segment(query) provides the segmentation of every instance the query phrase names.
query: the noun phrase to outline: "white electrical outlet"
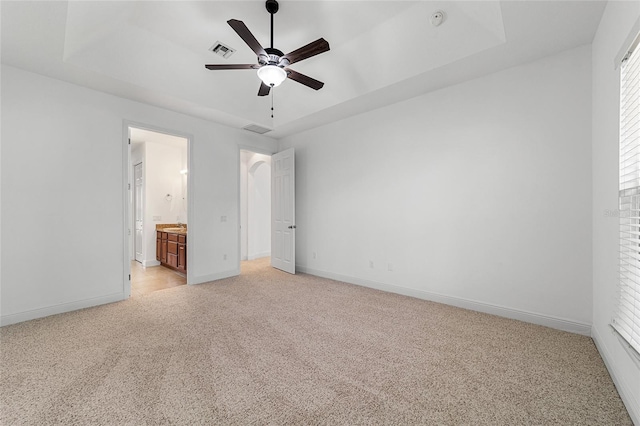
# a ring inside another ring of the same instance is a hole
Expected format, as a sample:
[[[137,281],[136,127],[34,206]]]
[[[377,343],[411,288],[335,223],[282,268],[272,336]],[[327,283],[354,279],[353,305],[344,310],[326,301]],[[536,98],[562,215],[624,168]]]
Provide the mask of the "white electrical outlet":
[[[222,221],[220,222],[226,222],[227,220],[227,216],[221,216],[220,220]]]
[[[224,254],[223,256],[223,260],[227,260],[227,254]]]
[[[370,260],[369,262],[369,266],[372,270],[374,268],[374,264],[372,260]]]
[[[153,221],[160,221],[162,220],[161,216],[153,216]]]
[[[312,255],[313,259],[316,259],[317,257],[317,256],[316,252],[313,252]]]
[[[393,271],[393,265],[392,263],[388,263],[388,271]]]

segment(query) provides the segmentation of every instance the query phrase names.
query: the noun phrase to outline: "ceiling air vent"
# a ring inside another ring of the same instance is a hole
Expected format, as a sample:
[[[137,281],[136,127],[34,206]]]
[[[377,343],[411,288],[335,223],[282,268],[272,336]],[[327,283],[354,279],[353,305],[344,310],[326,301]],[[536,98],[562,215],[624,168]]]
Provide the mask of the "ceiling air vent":
[[[235,51],[235,50],[228,46],[221,43],[221,42],[217,41],[209,50],[226,59],[230,57]]]
[[[243,127],[244,130],[247,130],[255,133],[262,134],[269,132],[272,129],[265,128],[254,124],[250,124],[248,125]]]

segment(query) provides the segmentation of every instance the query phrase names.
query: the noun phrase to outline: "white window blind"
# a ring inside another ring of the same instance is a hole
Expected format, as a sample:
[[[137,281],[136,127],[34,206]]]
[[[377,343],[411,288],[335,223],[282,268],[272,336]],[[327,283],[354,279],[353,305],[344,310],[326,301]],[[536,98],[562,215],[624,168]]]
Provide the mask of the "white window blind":
[[[619,170],[620,174],[619,185],[620,236],[620,275],[617,308],[612,325],[636,352],[640,354],[640,53],[638,48],[638,36],[621,64],[620,104],[620,157]]]

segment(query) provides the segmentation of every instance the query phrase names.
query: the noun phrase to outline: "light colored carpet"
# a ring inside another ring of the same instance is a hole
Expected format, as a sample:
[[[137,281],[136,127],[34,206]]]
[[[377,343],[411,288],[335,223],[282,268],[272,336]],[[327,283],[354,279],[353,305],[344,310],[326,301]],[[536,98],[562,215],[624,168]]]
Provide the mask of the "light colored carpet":
[[[186,424],[374,424],[529,425],[566,424],[630,425],[630,420],[591,338],[443,305],[305,275],[294,276],[269,268],[264,260],[244,264],[242,276],[197,286],[181,286],[121,302],[0,328],[1,345],[0,423],[4,425],[87,424],[129,425]]]

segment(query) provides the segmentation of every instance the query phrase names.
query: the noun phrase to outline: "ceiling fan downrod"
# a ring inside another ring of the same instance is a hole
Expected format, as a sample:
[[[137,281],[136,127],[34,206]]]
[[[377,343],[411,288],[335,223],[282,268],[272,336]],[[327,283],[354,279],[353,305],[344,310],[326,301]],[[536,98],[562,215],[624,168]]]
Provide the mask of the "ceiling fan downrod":
[[[274,15],[279,11],[279,5],[277,0],[267,0],[265,4],[266,9],[270,15],[270,48],[267,52],[271,55],[275,53],[278,57],[282,56],[282,52],[276,51],[278,49],[274,49]],[[274,91],[271,91],[271,118],[274,119]]]
[[[265,6],[270,15],[270,36],[271,46],[264,49],[267,55],[266,59],[258,57],[259,65],[271,65],[283,68],[289,64],[289,62],[282,62],[281,59],[284,55],[284,53],[274,47],[274,15],[279,11],[279,5],[277,0],[266,0]]]
[[[278,4],[277,0],[267,0],[265,6],[270,15],[270,33],[271,49],[275,48],[274,47],[274,41],[273,43],[274,35],[274,15],[278,12],[279,8],[279,4]]]

